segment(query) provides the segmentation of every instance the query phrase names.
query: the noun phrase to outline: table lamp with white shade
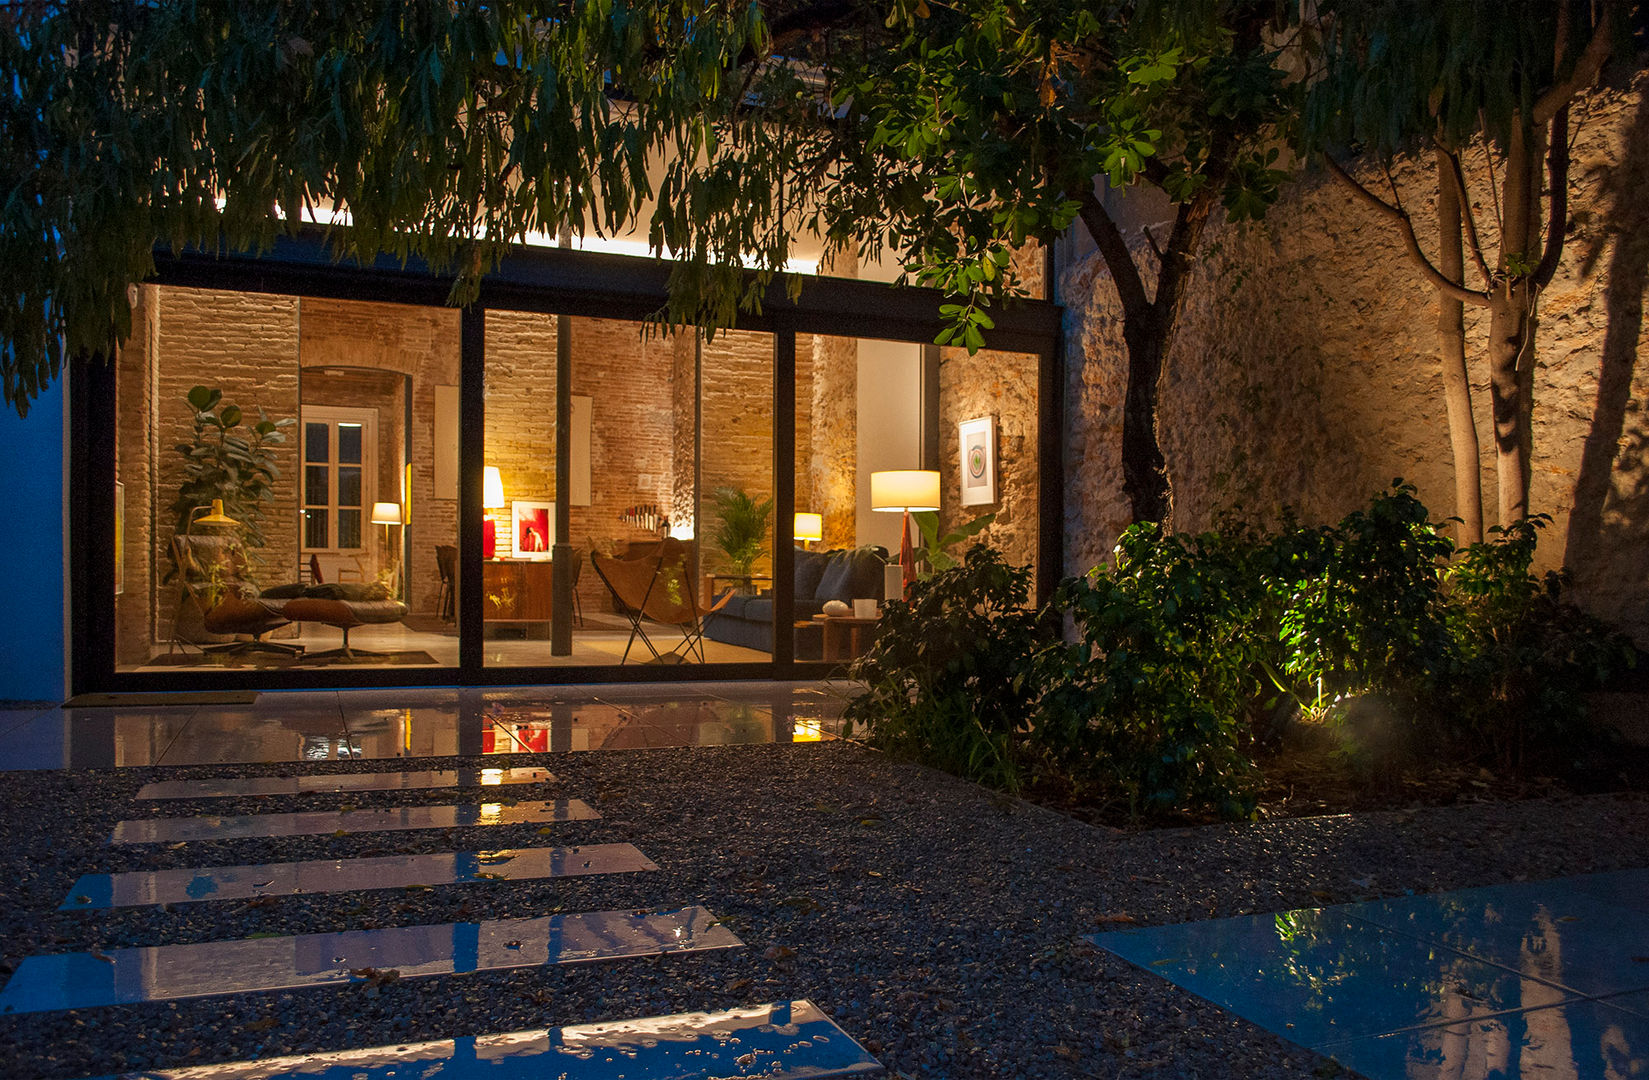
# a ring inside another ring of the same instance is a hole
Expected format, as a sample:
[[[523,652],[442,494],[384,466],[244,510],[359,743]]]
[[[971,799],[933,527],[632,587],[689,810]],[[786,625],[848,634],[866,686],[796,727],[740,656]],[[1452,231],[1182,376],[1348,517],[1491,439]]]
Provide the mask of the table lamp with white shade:
[[[892,470],[871,473],[871,510],[879,512],[898,512],[904,514],[900,556],[902,590],[907,594],[916,576],[913,553],[911,512],[936,512],[940,506],[941,474],[936,470]]]
[[[817,513],[796,512],[794,516],[793,531],[793,536],[795,540],[803,542],[804,550],[808,542],[822,541],[822,515]]]

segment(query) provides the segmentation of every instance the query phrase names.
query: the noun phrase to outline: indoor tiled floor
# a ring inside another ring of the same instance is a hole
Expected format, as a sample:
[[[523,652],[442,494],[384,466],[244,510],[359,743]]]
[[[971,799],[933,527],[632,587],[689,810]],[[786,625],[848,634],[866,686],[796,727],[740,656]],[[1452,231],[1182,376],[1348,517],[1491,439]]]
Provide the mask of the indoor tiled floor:
[[[1634,870],[1330,907],[1096,934],[1089,940],[1184,988],[1375,1080],[1506,1080],[1535,1077],[1610,1080],[1649,1076],[1649,870]]]
[[[261,693],[251,705],[180,705],[0,711],[0,769],[78,768],[406,758],[482,754],[808,741],[835,736],[848,684],[825,682],[787,683],[759,682],[561,687],[425,688]]]

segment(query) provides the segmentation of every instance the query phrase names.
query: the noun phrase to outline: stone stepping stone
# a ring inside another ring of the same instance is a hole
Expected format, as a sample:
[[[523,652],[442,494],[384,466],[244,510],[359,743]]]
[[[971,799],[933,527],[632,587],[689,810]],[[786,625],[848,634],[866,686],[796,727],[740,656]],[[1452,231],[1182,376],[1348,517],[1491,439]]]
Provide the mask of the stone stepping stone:
[[[116,824],[110,844],[133,844],[337,834],[561,822],[599,819],[601,815],[582,800],[566,799],[513,805],[469,804],[231,816],[206,816],[123,820]]]
[[[288,777],[233,777],[153,782],[143,786],[135,797],[140,800],[222,798],[271,795],[291,795],[382,790],[410,790],[453,787],[475,787],[554,782],[557,778],[547,770],[534,768],[469,769],[383,773],[337,773]]]
[[[879,1073],[882,1066],[810,1001],[800,1000],[710,1013],[688,1013],[644,1019],[544,1029],[252,1061],[148,1071],[97,1080],[406,1080],[437,1076],[447,1080],[683,1080],[698,1077],[759,1077],[763,1080],[822,1080]]]
[[[615,911],[236,940],[26,957],[0,994],[0,1013],[29,1013],[399,978],[421,977],[741,947],[744,943],[701,905],[654,913]]]
[[[58,910],[91,910],[133,906],[409,887],[426,887],[500,879],[521,880],[654,870],[658,868],[634,846],[624,843],[563,848],[555,847],[453,852],[428,854],[82,875]]]

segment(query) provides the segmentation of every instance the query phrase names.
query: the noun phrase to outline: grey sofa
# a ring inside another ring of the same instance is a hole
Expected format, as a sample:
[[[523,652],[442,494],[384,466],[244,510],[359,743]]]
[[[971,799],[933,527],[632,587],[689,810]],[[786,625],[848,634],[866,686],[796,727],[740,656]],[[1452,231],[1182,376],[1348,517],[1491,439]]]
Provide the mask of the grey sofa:
[[[794,591],[794,614],[797,621],[809,620],[822,612],[825,602],[837,599],[850,604],[855,599],[873,598],[882,601],[887,550],[877,546],[846,550],[818,551],[795,550]],[[767,652],[772,652],[774,599],[770,593],[763,595],[734,595],[720,610],[704,619],[704,635],[711,640]],[[796,660],[818,660],[822,654],[822,638],[819,626],[796,630]]]

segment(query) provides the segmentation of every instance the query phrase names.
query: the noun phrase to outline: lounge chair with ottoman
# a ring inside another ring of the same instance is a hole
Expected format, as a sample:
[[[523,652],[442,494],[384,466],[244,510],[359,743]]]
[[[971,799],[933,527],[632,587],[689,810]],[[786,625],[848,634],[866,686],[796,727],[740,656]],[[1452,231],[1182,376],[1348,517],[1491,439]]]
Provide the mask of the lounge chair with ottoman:
[[[349,636],[351,630],[362,625],[382,625],[400,622],[408,612],[407,605],[391,597],[387,588],[379,583],[326,583],[328,584],[282,586],[264,591],[260,600],[282,599],[281,614],[288,620],[298,622],[319,622],[340,629],[344,635],[341,649],[309,654],[307,660],[341,659],[354,660],[361,656],[381,655],[364,651],[358,653],[351,648]]]

